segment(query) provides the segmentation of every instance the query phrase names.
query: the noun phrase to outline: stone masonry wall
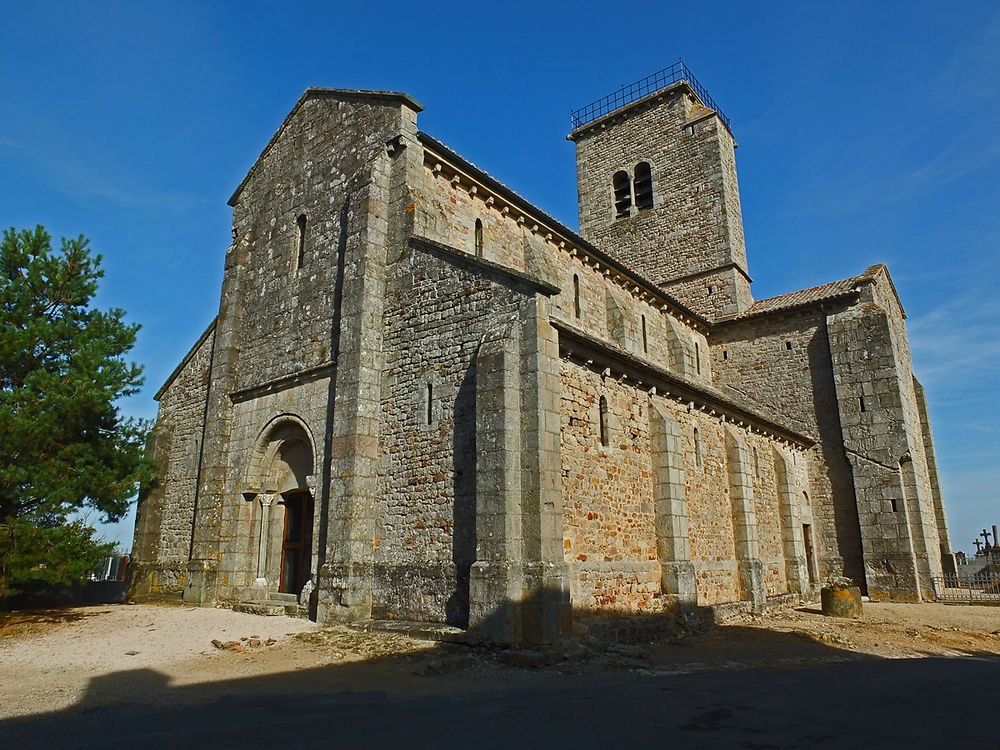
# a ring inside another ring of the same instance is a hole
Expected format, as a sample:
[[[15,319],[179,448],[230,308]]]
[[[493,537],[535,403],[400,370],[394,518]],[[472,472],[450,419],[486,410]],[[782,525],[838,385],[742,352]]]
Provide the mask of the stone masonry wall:
[[[413,233],[475,255],[475,231],[477,219],[482,223],[482,246],[479,257],[519,271],[525,271],[525,248],[527,229],[508,212],[504,212],[493,203],[486,203],[489,197],[486,193],[470,192],[471,184],[447,175],[435,169],[431,162],[427,162],[414,211]]]
[[[526,283],[450,250],[419,242],[392,266],[385,315],[385,370],[380,434],[381,476],[375,535],[376,553],[375,616],[466,624],[468,616],[469,570],[476,557],[476,351],[485,335],[509,323],[525,296],[534,292]]]
[[[698,604],[704,606],[744,599],[735,552],[733,516],[729,492],[729,470],[723,425],[717,419],[669,399],[665,399],[566,359],[562,363],[562,450],[564,510],[564,555],[570,568],[574,608],[598,613],[620,611],[659,611],[664,605],[655,526],[654,475],[650,437],[650,403],[680,425],[687,512],[686,523],[691,561],[694,565]],[[759,468],[753,478],[756,526],[767,594],[773,596],[788,591],[777,490],[771,460],[772,442],[762,435],[748,433],[744,440],[757,451]],[[608,445],[602,445],[600,434],[600,407],[602,395],[608,404]]]
[[[152,454],[159,466],[154,486],[140,501],[137,511],[136,553],[142,563],[180,564],[188,562],[190,550],[199,458],[214,339],[214,325],[190,353],[173,379],[160,396]]]
[[[914,377],[913,384],[918,405],[927,466],[935,513],[939,542],[939,547],[942,560],[942,569],[945,574],[956,573],[955,562],[941,490],[936,454],[926,400],[925,390],[918,380]]]
[[[941,575],[941,559],[933,497],[903,317],[903,313],[884,268],[867,271],[859,304],[830,318],[831,347],[845,447],[853,467],[869,595],[875,598],[919,598],[933,596],[932,576]]]
[[[889,312],[888,317],[893,344],[896,353],[903,420],[897,427],[906,433],[907,455],[900,457],[905,471],[908,458],[912,466],[914,483],[913,496],[908,498],[908,510],[911,515],[915,550],[921,577],[922,595],[932,599],[934,591],[932,578],[942,576],[942,558],[931,467],[932,460],[927,454],[923,423],[924,417],[913,369],[908,336],[905,325],[905,315],[885,267],[881,265],[876,273],[877,282],[872,288],[874,301]]]
[[[711,340],[714,382],[761,406],[772,409],[791,427],[819,437],[821,443],[812,450],[809,494],[814,522],[813,532],[820,576],[845,575],[860,582],[864,580],[860,534],[851,468],[844,451],[825,314],[817,309],[744,320],[713,329]]]
[[[648,438],[648,410],[647,395],[563,359],[561,366],[563,389],[561,416],[564,511],[564,556],[570,567],[573,605],[578,609],[591,609],[597,613],[613,611],[659,611],[661,575],[655,536],[652,467]],[[608,418],[608,445],[602,445],[600,434],[600,397],[606,398]]]
[[[771,442],[762,436],[753,434],[744,434],[743,438],[750,456],[751,484],[754,495],[754,507],[757,524],[758,552],[764,567],[765,594],[775,596],[788,592],[781,514],[779,504],[778,489],[776,485]]]
[[[751,304],[732,137],[719,119],[697,101],[685,84],[678,84],[629,106],[599,122],[586,126],[570,135],[576,144],[581,235],[612,254],[698,311],[711,317],[740,312]],[[621,170],[632,176],[636,165],[644,161],[652,165],[653,207],[645,210],[632,206],[629,217],[616,218],[612,177]],[[703,284],[674,286],[670,283],[697,274],[706,274]],[[734,276],[732,265],[743,272]]]
[[[304,96],[233,198],[235,241],[227,254],[209,402],[202,489],[196,522],[194,560],[202,583],[194,587],[206,598],[241,596],[240,588],[253,574],[253,522],[244,497],[247,454],[266,414],[250,408],[256,396],[284,390],[295,383],[309,382],[312,396],[288,406],[312,422],[322,444],[316,507],[331,506],[333,467],[330,427],[346,411],[333,409],[336,394],[350,390],[347,386],[315,385],[317,378],[345,371],[332,368],[361,319],[345,317],[352,325],[341,325],[339,305],[356,298],[355,288],[365,278],[357,257],[363,257],[373,222],[379,213],[379,191],[373,187],[378,159],[385,158],[387,143],[401,131],[406,105],[378,98],[317,94]],[[307,216],[303,258],[298,264],[297,216]],[[330,510],[323,526],[313,529],[318,538],[327,538]],[[356,394],[348,400],[356,404],[362,401]]]
[[[392,107],[324,98],[307,99],[286,125],[285,130],[256,167],[250,180],[243,188],[234,212],[234,227],[239,237],[248,237],[250,243],[240,260],[247,297],[235,336],[241,362],[249,365],[237,369],[235,389],[247,388],[296,372],[331,362],[331,327],[337,271],[336,254],[342,229],[342,212],[351,193],[351,182],[370,171],[373,157],[384,150],[384,142],[398,131],[398,111]],[[297,217],[307,216],[305,247],[302,266],[297,268]]]
[[[562,291],[553,300],[552,309],[559,317],[575,321],[593,334],[696,381],[711,382],[711,365],[705,333],[679,311],[668,311],[635,294],[635,286],[611,273],[609,269],[552,237],[543,235],[538,225],[521,217],[517,219],[486,191],[472,185],[469,179],[456,179],[435,168],[437,161],[429,153],[425,157],[426,168],[415,194],[413,233],[475,255],[475,226],[477,219],[482,222],[482,258],[516,271],[525,271],[558,287]]]

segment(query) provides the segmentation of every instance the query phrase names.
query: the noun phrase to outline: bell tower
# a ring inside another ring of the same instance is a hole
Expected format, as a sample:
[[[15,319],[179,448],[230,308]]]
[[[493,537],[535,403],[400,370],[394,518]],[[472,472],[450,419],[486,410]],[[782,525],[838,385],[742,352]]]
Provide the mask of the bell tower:
[[[570,140],[576,144],[580,233],[585,239],[614,256],[700,314],[712,320],[741,313],[752,304],[734,152],[736,146],[727,119],[681,61],[573,113]]]

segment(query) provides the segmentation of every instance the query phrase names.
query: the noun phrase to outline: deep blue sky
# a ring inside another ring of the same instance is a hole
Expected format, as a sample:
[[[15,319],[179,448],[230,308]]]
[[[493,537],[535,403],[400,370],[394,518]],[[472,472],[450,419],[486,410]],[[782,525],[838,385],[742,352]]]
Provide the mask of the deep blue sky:
[[[833,3],[448,3],[378,2],[361,11],[358,3],[151,3],[77,2],[5,3],[0,49],[0,226],[44,225],[56,236],[84,233],[106,260],[100,305],[124,307],[143,327],[134,357],[146,366],[147,387],[123,407],[134,416],[155,417],[153,394],[216,312],[231,215],[226,200],[307,85],[407,91],[425,106],[420,126],[572,228],[577,227],[574,152],[568,141],[569,111],[683,58],[733,123],[754,295],[761,298],[857,274],[873,263],[887,262],[907,312],[916,373],[927,387],[954,547],[967,550],[983,524],[999,523],[1000,449],[998,359],[1000,204],[1000,6],[992,2],[872,2]]]

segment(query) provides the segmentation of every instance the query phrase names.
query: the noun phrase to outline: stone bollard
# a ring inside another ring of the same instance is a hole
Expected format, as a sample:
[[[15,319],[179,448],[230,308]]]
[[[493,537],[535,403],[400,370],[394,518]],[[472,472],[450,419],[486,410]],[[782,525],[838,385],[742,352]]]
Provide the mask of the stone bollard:
[[[860,617],[862,613],[861,591],[859,587],[831,587],[821,589],[821,601],[822,613],[827,616],[844,617]]]

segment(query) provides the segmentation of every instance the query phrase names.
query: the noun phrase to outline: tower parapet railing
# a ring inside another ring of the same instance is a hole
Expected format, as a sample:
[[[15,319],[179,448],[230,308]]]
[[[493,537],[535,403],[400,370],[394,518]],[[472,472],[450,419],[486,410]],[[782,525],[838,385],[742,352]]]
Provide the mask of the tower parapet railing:
[[[700,84],[682,60],[678,59],[676,63],[630,84],[623,85],[620,89],[579,109],[571,111],[571,129],[575,130],[622,108],[636,101],[681,81],[686,81],[697,94],[705,105],[715,111],[727,128],[732,131],[730,120],[725,116],[704,87]]]

